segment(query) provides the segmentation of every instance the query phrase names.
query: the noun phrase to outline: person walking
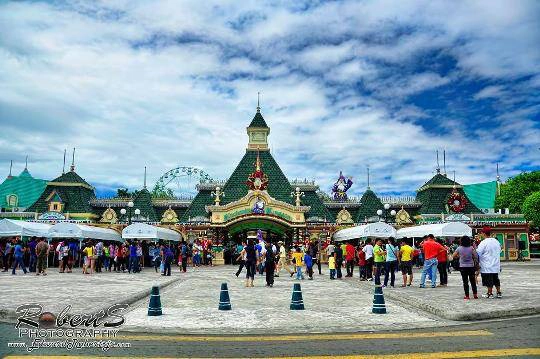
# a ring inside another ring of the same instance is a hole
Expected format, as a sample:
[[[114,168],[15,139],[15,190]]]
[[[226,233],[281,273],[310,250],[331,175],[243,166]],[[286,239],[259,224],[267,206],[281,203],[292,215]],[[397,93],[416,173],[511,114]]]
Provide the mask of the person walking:
[[[444,244],[443,240],[439,238],[437,241],[444,249],[444,251],[440,251],[437,256],[437,263],[438,261],[437,267],[439,274],[440,282],[439,286],[447,286],[448,282],[448,273],[447,269],[448,253],[448,247],[444,245]]]
[[[29,243],[28,242],[29,254],[29,269],[28,267],[29,272],[36,272],[37,258],[37,254],[36,256],[35,249],[37,244],[36,237],[32,237]]]
[[[238,255],[235,261],[239,263],[239,265],[238,269],[235,274],[238,278],[246,264],[246,254],[244,250],[246,246],[246,242],[244,241],[243,240],[240,246],[242,247],[237,247]],[[278,274],[279,272],[279,266],[278,268]],[[277,273],[276,276],[278,276]]]
[[[37,258],[36,267],[36,275],[40,275],[41,273],[44,277],[45,276],[47,275],[46,270],[47,262],[47,258],[49,254],[49,245],[45,242],[43,238],[39,238],[36,247],[36,254]]]
[[[359,277],[361,281],[365,281],[367,279],[366,274],[366,254],[363,250],[363,245],[359,244],[357,251],[358,262],[359,270]]]
[[[135,241],[130,244],[129,249],[129,260],[128,273],[134,273],[138,272],[138,267],[137,246],[135,242]]]
[[[469,291],[469,282],[470,282],[473,294],[474,299],[478,299],[477,291],[477,287],[475,277],[475,263],[478,263],[478,256],[475,250],[471,245],[471,239],[467,236],[463,236],[461,239],[460,244],[452,256],[454,258],[459,258],[459,267],[461,274],[465,297],[464,295],[464,300],[470,300]]]
[[[302,272],[302,268],[304,263],[303,258],[304,260],[304,255],[301,250],[300,247],[296,247],[296,249],[292,256],[293,258],[293,262],[295,266],[296,272],[296,278],[297,280],[302,279],[303,281],[304,277],[304,276]]]
[[[411,286],[413,278],[413,270],[412,272],[413,261],[412,263],[414,249],[409,245],[406,238],[401,239],[401,245],[398,254],[403,280],[401,287]]]
[[[271,287],[273,287],[274,282],[275,262],[275,255],[272,249],[272,244],[267,242],[266,246],[266,250],[264,256],[265,265],[266,273],[266,286]]]
[[[490,299],[494,299],[493,290],[494,285],[496,289],[496,298],[502,298],[501,286],[499,277],[500,269],[500,258],[501,246],[498,240],[491,236],[491,227],[484,227],[482,230],[486,238],[481,241],[476,250],[479,258],[479,262],[482,281],[482,285],[487,288],[487,293],[481,297]]]
[[[340,245],[336,245],[334,249],[334,254],[336,270],[336,278],[338,279],[342,279],[342,270],[341,270],[343,263],[343,251],[341,246]]]
[[[27,272],[25,265],[23,261],[23,257],[24,251],[22,245],[22,241],[18,240],[20,241],[17,241],[14,247],[13,256],[13,264],[12,275],[16,275],[16,269],[18,264],[23,271],[25,275]]]
[[[375,285],[380,285],[381,283],[380,278],[382,269],[384,268],[385,264],[386,251],[383,248],[383,243],[382,239],[377,239],[376,244],[373,249],[374,260],[375,266]]]
[[[353,275],[355,263],[354,261],[356,256],[356,252],[354,247],[350,241],[346,245],[345,262],[346,260],[346,273],[347,271],[346,277],[353,277]]]
[[[390,237],[385,247],[386,257],[385,266],[384,287],[387,287],[389,279],[390,277],[390,285],[393,289],[395,282],[395,273],[398,267],[398,249],[396,245],[394,237]]]
[[[92,241],[88,241],[85,247],[82,252],[86,255],[84,262],[85,263],[83,267],[83,274],[90,274],[94,273],[95,267],[95,249],[91,242]],[[90,269],[90,272],[87,271]]]
[[[374,248],[372,244],[372,239],[368,238],[362,250],[365,254],[366,266],[366,275],[367,281],[372,281],[373,279],[374,252]]]
[[[245,263],[247,273],[246,274],[246,282],[245,287],[253,287],[257,261],[258,261],[258,253],[255,248],[254,243],[252,239],[248,239],[247,244],[244,248],[242,252],[244,251],[246,260],[246,265]]]
[[[291,278],[293,277],[294,273],[290,268],[287,262],[288,262],[288,257],[286,248],[283,242],[282,241],[278,241],[279,249],[279,255],[278,268],[276,276],[280,277],[279,276],[280,271],[281,273],[281,269],[285,269],[289,274]]]
[[[164,265],[164,269],[162,274],[160,275],[167,276],[171,276],[171,264],[174,258],[174,255],[169,245],[166,245],[163,250]]]
[[[429,272],[431,275],[431,287],[434,288],[436,287],[437,273],[437,265],[438,263],[437,258],[440,252],[446,252],[445,248],[441,244],[436,242],[434,236],[431,234],[429,234],[424,242],[421,243],[421,247],[423,248],[424,256],[424,266],[422,271],[420,288],[425,288],[425,284],[426,276]]]
[[[304,260],[306,267],[306,271],[309,280],[313,280],[313,258],[308,250],[305,254],[304,256]]]
[[[185,273],[187,272],[188,256],[188,247],[185,241],[182,241],[180,249],[181,263],[182,268],[182,272]]]

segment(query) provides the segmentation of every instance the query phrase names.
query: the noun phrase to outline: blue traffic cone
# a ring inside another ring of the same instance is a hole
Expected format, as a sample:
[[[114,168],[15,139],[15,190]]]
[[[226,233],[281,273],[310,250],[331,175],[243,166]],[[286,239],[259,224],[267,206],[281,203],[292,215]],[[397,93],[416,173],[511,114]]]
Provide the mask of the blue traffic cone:
[[[294,283],[293,289],[292,298],[290,306],[290,310],[304,310],[304,304],[301,289],[301,287],[299,283]]]
[[[151,291],[149,304],[148,311],[148,316],[158,316],[162,315],[162,310],[160,298],[159,288],[156,284],[156,286],[153,286]]]
[[[232,309],[230,301],[230,299],[228,291],[227,283],[222,283],[221,285],[220,298],[218,310],[230,310]]]
[[[381,285],[376,285],[375,288],[373,304],[372,313],[379,314],[386,314],[386,308],[382,289]]]

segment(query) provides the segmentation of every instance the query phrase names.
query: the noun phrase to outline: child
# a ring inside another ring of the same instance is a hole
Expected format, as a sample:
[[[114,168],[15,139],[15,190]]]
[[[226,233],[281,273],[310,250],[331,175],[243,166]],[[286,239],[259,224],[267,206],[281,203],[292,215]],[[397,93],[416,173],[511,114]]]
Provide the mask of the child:
[[[336,272],[335,265],[335,260],[334,256],[330,256],[328,259],[328,264],[330,272],[330,279],[333,280],[335,279]]]
[[[367,280],[367,275],[366,264],[367,266],[366,258],[366,254],[363,250],[363,246],[359,246],[357,253],[358,253],[358,264],[360,268],[360,280],[363,281]]]
[[[309,280],[313,280],[313,260],[308,251],[304,256],[304,261],[306,265],[306,273],[308,274]]]
[[[304,255],[299,247],[297,247],[295,253],[293,253],[293,259],[296,269],[296,279],[304,279],[304,276],[302,272],[303,261]]]

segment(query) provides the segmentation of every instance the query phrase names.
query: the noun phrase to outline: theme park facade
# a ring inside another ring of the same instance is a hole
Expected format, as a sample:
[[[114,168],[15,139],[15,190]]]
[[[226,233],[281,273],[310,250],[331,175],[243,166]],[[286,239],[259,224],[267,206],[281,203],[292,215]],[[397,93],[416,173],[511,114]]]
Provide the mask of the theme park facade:
[[[353,181],[340,174],[332,190],[332,196],[325,195],[313,181],[289,181],[271,154],[267,140],[271,131],[258,109],[247,130],[249,140],[245,154],[227,181],[204,180],[197,185],[197,195],[188,199],[155,199],[145,186],[132,198],[96,199],[94,188],[75,172],[75,166],[52,181],[45,181],[33,178],[26,168],[18,177],[10,175],[0,186],[0,217],[48,222],[73,221],[121,230],[131,219],[177,230],[187,242],[202,237],[209,237],[219,246],[246,238],[247,234],[260,229],[269,240],[281,239],[288,242],[313,241],[321,242],[328,241],[336,230],[358,224],[382,220],[388,221],[398,228],[418,224],[458,221],[468,223],[476,234],[482,226],[489,225],[502,246],[501,258],[512,260],[517,259],[519,249],[523,258],[530,259],[528,226],[522,215],[496,213],[492,210],[499,181],[464,186],[452,180],[439,170],[433,177],[417,190],[416,197],[385,198],[377,196],[368,186],[361,198],[348,198],[346,193]],[[138,209],[136,216],[121,209]],[[133,208],[127,205],[133,201]]]

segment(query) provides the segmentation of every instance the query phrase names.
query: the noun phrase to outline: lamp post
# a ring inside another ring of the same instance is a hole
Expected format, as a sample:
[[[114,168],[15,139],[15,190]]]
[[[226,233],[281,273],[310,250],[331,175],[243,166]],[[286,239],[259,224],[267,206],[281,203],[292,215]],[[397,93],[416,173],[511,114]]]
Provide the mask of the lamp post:
[[[384,218],[384,222],[387,223],[388,219],[388,210],[389,210],[391,206],[389,203],[385,203],[383,207],[384,207],[384,210],[381,209],[377,210],[377,215],[379,216],[380,220]],[[396,215],[396,211],[395,210],[391,210],[389,214],[390,214],[391,217],[394,217]]]
[[[132,221],[132,213],[134,205],[133,201],[129,201],[127,204],[128,210],[127,210],[124,208],[121,209],[120,212],[123,216],[125,216],[127,212],[128,216],[128,225],[131,225]],[[141,212],[138,208],[134,210],[134,214],[137,216],[139,216]]]

